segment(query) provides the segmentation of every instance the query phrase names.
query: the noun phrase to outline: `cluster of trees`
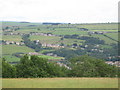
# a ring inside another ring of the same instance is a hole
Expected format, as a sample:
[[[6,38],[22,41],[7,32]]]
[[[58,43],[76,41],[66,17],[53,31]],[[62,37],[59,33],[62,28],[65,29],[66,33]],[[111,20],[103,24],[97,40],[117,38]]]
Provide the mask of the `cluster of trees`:
[[[70,75],[72,76],[79,77],[114,77],[118,75],[118,68],[117,70],[116,66],[112,66],[105,63],[103,60],[94,58],[89,56],[83,56],[79,57],[76,57],[71,59],[70,62],[72,64],[70,64],[72,68]]]
[[[20,27],[18,26],[13,26],[11,27],[7,26],[2,28],[3,32],[5,30],[12,29],[10,30],[15,30],[15,31],[20,29]]]
[[[69,40],[69,38],[74,39],[78,39],[79,35],[75,34],[71,35],[64,35],[64,38],[68,38]]]
[[[15,65],[11,65],[4,60],[2,62],[3,66],[2,67],[2,77],[5,78],[31,78],[46,77],[64,77],[65,75],[66,68],[65,67],[61,67],[58,65],[54,63],[49,63],[47,59],[36,57],[38,56],[33,56],[29,57],[26,55],[23,57],[22,57],[19,63]]]
[[[103,40],[101,40],[98,38],[93,37],[83,36],[80,37],[79,35],[75,34],[72,35],[64,35],[64,39],[65,38],[78,39],[85,40],[85,43],[88,44],[105,44],[105,41]]]
[[[100,38],[89,37],[83,36],[78,39],[86,40],[85,43],[88,44],[88,43],[91,44],[103,44],[101,45],[105,44],[105,41],[103,40],[98,39]]]
[[[73,58],[68,60],[67,64],[66,64],[69,68],[64,67],[66,66],[61,66],[55,63],[51,62],[50,63],[47,59],[36,57],[38,56],[33,56],[29,57],[26,55],[22,57],[19,63],[15,65],[11,65],[3,59],[2,62],[2,77],[5,78],[31,78],[48,77],[116,77],[117,75],[117,68],[116,66],[112,66],[107,64],[102,60],[98,59],[85,55]]]
[[[87,44],[88,46],[89,47],[85,47],[86,44],[83,45],[79,47],[85,48],[84,49],[83,51],[81,48],[77,48],[77,50],[70,49],[64,48],[53,51],[44,52],[44,54],[51,53],[59,55],[57,56],[66,57],[64,58],[69,59],[73,57],[87,54],[88,55],[98,58],[108,60],[114,61],[118,60],[117,55],[118,57],[118,45],[117,44],[113,44],[112,43],[111,48],[102,48],[98,47],[100,48],[94,47],[95,46],[91,44]],[[99,50],[102,50],[104,52],[99,52]],[[94,49],[98,49],[94,51],[91,50]],[[115,57],[110,59],[108,57]]]
[[[39,52],[41,50],[42,46],[43,45],[39,42],[36,43],[35,41],[31,41],[29,38],[30,35],[28,34],[24,35],[23,34],[22,38],[24,41],[25,45],[33,49],[35,49],[36,52]]]

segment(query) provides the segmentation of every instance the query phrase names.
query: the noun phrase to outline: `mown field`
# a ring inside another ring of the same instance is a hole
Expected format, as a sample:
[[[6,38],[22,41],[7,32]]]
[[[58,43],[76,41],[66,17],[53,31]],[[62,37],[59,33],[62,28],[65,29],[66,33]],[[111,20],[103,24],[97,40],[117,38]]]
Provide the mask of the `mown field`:
[[[14,79],[8,78],[10,79],[2,79],[2,87],[5,88],[118,88],[118,79],[116,78],[27,78],[29,79],[25,78]]]

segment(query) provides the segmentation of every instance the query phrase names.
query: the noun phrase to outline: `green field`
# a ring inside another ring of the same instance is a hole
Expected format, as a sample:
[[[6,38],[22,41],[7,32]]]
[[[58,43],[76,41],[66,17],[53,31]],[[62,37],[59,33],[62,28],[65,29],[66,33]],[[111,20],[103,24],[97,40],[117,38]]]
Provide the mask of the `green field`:
[[[18,52],[26,53],[33,52],[34,52],[34,50],[25,46],[9,45],[3,45],[2,48],[2,54],[5,59],[9,62],[15,62],[20,60],[21,59],[11,55]]]
[[[65,59],[62,57],[56,57],[44,55],[42,55],[38,56],[38,57],[50,59]]]
[[[13,32],[17,33],[21,33],[30,34],[28,33],[35,31],[33,32],[38,32],[38,30],[36,29],[21,29]]]
[[[75,34],[82,35],[87,35],[87,32],[85,31],[73,30],[69,30],[63,29],[65,30],[57,30],[54,32],[53,33],[53,34],[58,35],[71,35]]]
[[[41,23],[32,23],[10,22],[2,22],[4,29],[7,26],[9,26],[10,29],[14,27],[14,26],[18,26],[19,28],[18,30],[14,31],[3,31],[3,34],[7,33],[8,35],[3,35],[3,36],[0,40],[13,41],[19,42],[22,41],[22,36],[18,35],[9,35],[9,34],[10,33],[16,33],[29,34],[31,32],[51,33],[58,36],[45,36],[35,35],[31,35],[29,39],[33,41],[34,40],[40,40],[40,43],[45,44],[53,44],[58,45],[64,44],[65,48],[71,49],[73,44],[77,44],[78,46],[84,44],[85,40],[76,39],[66,38],[62,39],[64,40],[60,39],[65,36],[63,35],[71,35],[76,34],[80,36],[84,36],[93,37],[98,38],[105,41],[105,45],[101,45],[102,48],[113,48],[110,45],[110,44],[115,43],[117,43],[117,41],[114,41],[116,40],[118,40],[118,35],[117,30],[118,32],[118,27],[117,23],[95,23],[77,24],[68,24],[50,25],[44,25]],[[20,59],[11,55],[18,52],[26,53],[31,52],[35,52],[35,50],[28,47],[24,45],[25,46],[9,45],[3,45],[2,47],[3,51],[2,53],[5,58],[9,61],[17,61]],[[98,32],[105,31],[103,32],[108,32],[110,33],[105,33],[108,37],[105,36],[101,34],[93,34],[90,36],[88,34],[89,31]],[[40,53],[52,51],[58,50],[60,48],[56,48],[48,49],[47,48],[43,46],[44,49],[39,52]],[[50,59],[55,59],[59,57],[51,57],[46,55],[44,56],[40,56]],[[85,28],[89,30],[87,31],[81,30],[80,28]],[[115,39],[113,41],[111,38]],[[60,35],[62,36],[59,36]]]
[[[41,25],[41,23],[26,23],[14,22],[2,22],[2,25],[5,26],[15,26],[13,25],[18,26],[22,26],[35,25]]]
[[[28,78],[28,79],[26,78],[22,79],[24,78],[19,79],[21,78],[17,79],[2,79],[2,87],[5,88],[118,88],[118,79],[116,78]]]
[[[21,46],[13,45],[3,45],[2,48],[2,53],[5,54],[12,54],[18,52],[28,53],[29,52],[34,52],[34,50],[25,46]]]
[[[105,41],[106,44],[117,43],[117,42],[112,40],[109,38],[102,35],[92,35],[92,37],[95,37]]]
[[[118,33],[106,33],[106,35],[118,41]]]
[[[92,30],[90,31],[95,31],[95,32],[99,31],[106,32],[118,32],[118,30]]]
[[[50,36],[31,36],[30,39],[33,40],[40,40],[41,43],[54,44],[60,40],[60,37]]]
[[[93,23],[89,24],[78,24],[77,27],[82,27],[87,28],[91,30],[92,29],[93,30],[97,29],[95,30],[113,30],[113,29],[117,30],[118,28],[118,24],[116,23],[100,23],[102,24],[98,23],[91,24]]]
[[[8,55],[4,55],[3,57],[9,62],[16,62],[20,61],[20,58],[14,57],[16,56]]]
[[[14,41],[18,42],[22,41],[22,39],[20,35],[6,35],[8,36],[3,35],[2,38],[3,40],[10,41]]]
[[[73,39],[68,39],[60,40],[60,37],[54,36],[31,36],[30,39],[33,40],[40,40],[41,43],[54,44],[59,44],[63,43],[67,45],[72,45],[70,44],[76,43],[80,45],[82,44],[80,43],[84,41],[83,40]]]

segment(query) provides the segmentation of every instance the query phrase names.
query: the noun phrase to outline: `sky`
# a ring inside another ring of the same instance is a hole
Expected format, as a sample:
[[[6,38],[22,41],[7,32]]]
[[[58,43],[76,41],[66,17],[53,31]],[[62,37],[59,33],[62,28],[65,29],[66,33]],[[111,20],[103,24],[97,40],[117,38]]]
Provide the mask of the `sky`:
[[[111,22],[117,22],[118,20],[118,4],[119,0],[0,0],[0,21],[20,21],[37,22],[52,22],[77,23],[94,23]]]

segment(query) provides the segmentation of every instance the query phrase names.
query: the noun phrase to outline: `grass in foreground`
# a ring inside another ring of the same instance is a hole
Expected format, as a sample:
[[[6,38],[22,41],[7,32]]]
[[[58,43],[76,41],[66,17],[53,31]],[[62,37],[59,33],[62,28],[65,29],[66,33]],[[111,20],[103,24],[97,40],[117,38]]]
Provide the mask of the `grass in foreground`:
[[[29,78],[27,79],[21,78],[17,79],[2,79],[3,83],[2,85],[4,85],[1,87],[6,88],[117,88],[118,86],[118,79],[116,78]]]

